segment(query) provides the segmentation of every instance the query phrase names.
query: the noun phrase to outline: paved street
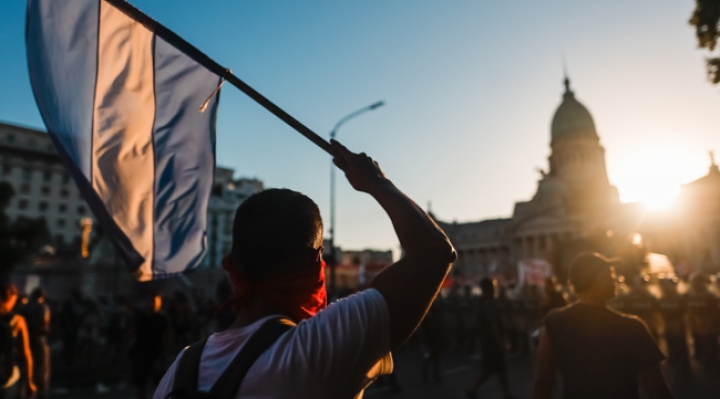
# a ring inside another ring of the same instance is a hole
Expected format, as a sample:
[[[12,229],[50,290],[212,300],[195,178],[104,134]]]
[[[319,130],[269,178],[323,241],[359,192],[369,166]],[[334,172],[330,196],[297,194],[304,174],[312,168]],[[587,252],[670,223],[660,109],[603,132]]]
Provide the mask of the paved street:
[[[479,357],[475,355],[466,355],[451,353],[444,353],[442,368],[443,383],[423,382],[420,371],[422,355],[419,350],[406,350],[395,354],[396,375],[401,391],[393,393],[388,385],[376,382],[366,390],[365,399],[412,399],[435,398],[447,399],[464,398],[462,393],[476,376],[479,369]],[[695,364],[691,372],[684,372],[673,371],[669,366],[665,366],[665,372],[674,393],[677,399],[717,399],[720,395],[720,369],[713,372],[699,370]],[[523,358],[511,358],[508,363],[509,380],[513,394],[520,399],[530,398],[534,361],[534,357],[531,355]],[[99,388],[95,387],[79,388],[67,391],[55,391],[51,398],[62,399],[84,399],[88,398],[111,399],[132,399],[133,395],[128,384],[122,383]],[[478,392],[478,398],[501,398],[496,380],[491,379]]]
[[[377,382],[367,389],[365,397],[369,399],[392,398],[397,399],[414,398],[412,399],[433,398],[451,399],[464,397],[462,393],[476,376],[479,370],[479,357],[455,354],[446,354],[442,364],[443,380],[442,384],[422,381],[420,370],[421,354],[417,351],[406,351],[396,354],[395,359],[398,382],[403,391],[393,394],[388,386],[379,386]],[[677,399],[717,399],[720,395],[720,369],[713,372],[701,372],[695,366],[693,371],[684,373],[671,370],[670,366],[665,366],[665,372],[674,393]],[[530,398],[534,360],[533,355],[528,357],[511,359],[508,363],[509,377],[512,393],[519,399]],[[478,398],[501,398],[500,391],[496,380],[490,379],[478,392]]]

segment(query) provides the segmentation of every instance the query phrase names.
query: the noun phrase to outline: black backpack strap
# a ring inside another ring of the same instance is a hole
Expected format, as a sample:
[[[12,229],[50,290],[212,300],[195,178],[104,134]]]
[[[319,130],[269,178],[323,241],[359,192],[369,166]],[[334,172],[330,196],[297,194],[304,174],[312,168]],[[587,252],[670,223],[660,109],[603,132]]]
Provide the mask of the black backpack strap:
[[[173,397],[182,391],[188,392],[197,391],[198,387],[198,378],[200,361],[202,353],[207,341],[207,337],[202,340],[190,345],[180,359],[174,375],[173,388],[171,392],[167,397]]]
[[[234,399],[243,380],[249,370],[258,358],[283,334],[295,326],[293,322],[286,318],[274,318],[265,322],[248,340],[227,368],[214,384],[210,392],[220,398],[225,399]]]

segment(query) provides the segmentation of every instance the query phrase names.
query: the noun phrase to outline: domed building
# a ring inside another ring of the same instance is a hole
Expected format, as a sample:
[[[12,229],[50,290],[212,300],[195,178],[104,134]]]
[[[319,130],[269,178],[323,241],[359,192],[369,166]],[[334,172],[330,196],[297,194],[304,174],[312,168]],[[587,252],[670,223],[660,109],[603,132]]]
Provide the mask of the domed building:
[[[605,151],[601,144],[592,116],[584,105],[577,100],[571,88],[569,79],[565,78],[562,100],[553,117],[550,130],[550,141],[551,153],[547,170],[540,170],[541,177],[535,194],[530,201],[516,202],[512,218],[466,223],[440,223],[458,250],[459,257],[453,270],[457,278],[475,280],[480,276],[491,275],[500,278],[516,279],[519,261],[540,261],[548,263],[550,267],[557,268],[557,248],[559,243],[625,229],[629,219],[627,206],[620,205],[618,190],[608,182],[605,160]]]

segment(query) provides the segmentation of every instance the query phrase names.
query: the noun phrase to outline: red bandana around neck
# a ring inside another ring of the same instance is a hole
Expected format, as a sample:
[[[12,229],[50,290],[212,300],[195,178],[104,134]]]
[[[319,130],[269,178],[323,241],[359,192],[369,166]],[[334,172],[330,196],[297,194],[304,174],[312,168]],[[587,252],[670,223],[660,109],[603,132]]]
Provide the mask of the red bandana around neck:
[[[223,267],[229,275],[235,292],[235,297],[227,304],[237,311],[241,308],[254,296],[280,306],[296,322],[308,319],[327,306],[327,296],[324,269],[326,264],[322,259],[319,270],[314,267],[306,267],[294,272],[279,275],[256,281],[251,281],[242,273],[237,270],[230,262],[224,261]]]

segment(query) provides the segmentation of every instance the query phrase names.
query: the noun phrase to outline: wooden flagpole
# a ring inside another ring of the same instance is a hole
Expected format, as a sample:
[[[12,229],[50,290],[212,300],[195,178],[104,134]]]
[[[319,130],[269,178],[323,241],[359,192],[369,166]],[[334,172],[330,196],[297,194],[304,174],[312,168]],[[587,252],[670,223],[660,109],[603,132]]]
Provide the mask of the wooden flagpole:
[[[221,77],[244,93],[322,149],[331,154],[329,143],[317,134],[237,77],[231,73],[229,69],[223,67],[198,49],[173,32],[151,18],[124,0],[100,0],[107,2],[146,27],[167,42],[207,69]]]

